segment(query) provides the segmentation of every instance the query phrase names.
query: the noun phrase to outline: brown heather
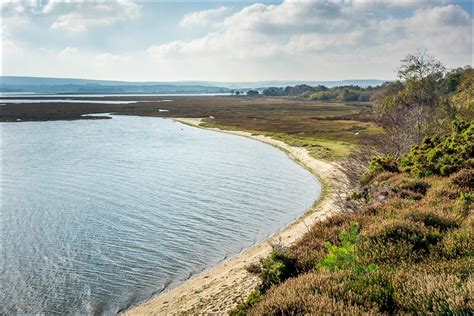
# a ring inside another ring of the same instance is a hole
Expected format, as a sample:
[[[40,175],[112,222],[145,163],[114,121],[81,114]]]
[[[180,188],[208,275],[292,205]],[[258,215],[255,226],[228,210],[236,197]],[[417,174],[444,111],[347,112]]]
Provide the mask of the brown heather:
[[[250,311],[249,315],[312,315],[324,313],[327,314],[350,314],[354,315],[363,314],[375,314],[378,309],[367,306],[359,306],[356,302],[360,300],[357,294],[352,292],[346,293],[347,288],[344,280],[350,279],[350,274],[346,272],[340,273],[310,273],[291,279],[279,286],[270,290],[263,301]],[[371,305],[370,302],[365,302],[366,305]]]
[[[427,314],[472,315],[474,311],[474,221],[472,199],[461,196],[473,192],[474,170],[464,169],[448,177],[435,176],[418,179],[404,173],[383,172],[373,175],[365,188],[367,193],[357,195],[366,201],[360,211],[335,216],[313,226],[306,235],[289,249],[297,261],[297,276],[271,288],[260,301],[247,311],[250,315],[306,315],[329,314],[359,315],[376,314]],[[360,240],[357,244],[357,255],[364,265],[375,263],[378,267],[375,271],[362,273],[349,270],[333,272],[320,271],[315,266],[328,254],[324,242],[329,241],[334,244],[339,244],[338,234],[343,229],[347,229],[353,220],[359,223]]]
[[[471,274],[467,280],[462,280],[461,277],[452,274],[440,273],[432,274],[421,272],[404,271],[395,274],[392,280],[396,289],[394,292],[394,299],[399,311],[421,314],[468,314],[474,310],[472,298],[472,294],[474,294],[474,280]]]

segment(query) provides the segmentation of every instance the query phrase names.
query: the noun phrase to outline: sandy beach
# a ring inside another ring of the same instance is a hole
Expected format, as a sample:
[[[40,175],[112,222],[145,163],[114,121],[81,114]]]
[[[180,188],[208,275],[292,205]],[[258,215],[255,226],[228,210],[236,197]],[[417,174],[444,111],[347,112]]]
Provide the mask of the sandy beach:
[[[177,287],[155,296],[143,303],[133,307],[123,314],[128,315],[157,315],[190,314],[225,314],[230,310],[240,301],[244,300],[248,295],[258,284],[259,279],[245,270],[245,266],[259,261],[270,253],[273,245],[289,246],[302,236],[312,224],[325,218],[338,210],[337,204],[340,198],[344,196],[344,175],[339,169],[337,164],[312,158],[305,148],[291,146],[281,141],[262,135],[253,135],[247,132],[237,131],[229,131],[212,128],[210,130],[229,133],[250,138],[270,144],[286,152],[290,157],[313,173],[322,183],[325,190],[315,205],[311,208],[300,218],[272,236],[207,270]],[[199,127],[203,119],[195,118],[176,118],[175,120],[182,123]]]

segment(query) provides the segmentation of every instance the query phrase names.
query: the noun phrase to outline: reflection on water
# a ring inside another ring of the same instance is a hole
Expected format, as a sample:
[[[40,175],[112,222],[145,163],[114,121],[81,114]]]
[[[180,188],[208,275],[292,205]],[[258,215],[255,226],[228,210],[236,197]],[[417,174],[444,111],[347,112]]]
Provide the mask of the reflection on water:
[[[1,262],[3,270],[0,293],[0,313],[10,314],[17,313],[95,313],[112,314],[169,286],[173,286],[192,275],[272,233],[302,214],[320,193],[320,187],[311,174],[294,163],[284,154],[268,145],[241,137],[194,128],[163,119],[120,116],[115,116],[110,120],[90,120],[62,122],[35,122],[2,124],[2,201]]]

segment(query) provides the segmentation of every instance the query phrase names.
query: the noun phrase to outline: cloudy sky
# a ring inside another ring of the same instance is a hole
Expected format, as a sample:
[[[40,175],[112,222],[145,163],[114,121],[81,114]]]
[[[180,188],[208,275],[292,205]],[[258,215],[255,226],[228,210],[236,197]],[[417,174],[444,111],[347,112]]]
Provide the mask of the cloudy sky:
[[[423,0],[407,0],[273,1],[254,2],[244,1],[173,1],[84,1],[76,0],[8,1],[2,0],[2,75],[19,75],[145,81],[205,80],[220,81],[297,80],[393,79],[400,59],[408,53],[426,49],[451,68],[473,63],[473,1]]]

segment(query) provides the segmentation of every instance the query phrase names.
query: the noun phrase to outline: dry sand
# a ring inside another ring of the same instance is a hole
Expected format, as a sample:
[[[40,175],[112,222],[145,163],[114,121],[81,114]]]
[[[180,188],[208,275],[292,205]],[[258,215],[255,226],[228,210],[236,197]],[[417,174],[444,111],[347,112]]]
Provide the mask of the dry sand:
[[[214,130],[244,136],[270,144],[283,150],[293,159],[304,166],[326,184],[322,198],[300,218],[272,236],[207,270],[177,287],[153,297],[149,300],[126,311],[125,315],[144,315],[205,314],[224,315],[239,302],[245,299],[248,295],[258,284],[258,278],[245,270],[246,266],[268,256],[272,249],[272,245],[279,244],[283,246],[289,246],[302,236],[314,222],[321,220],[338,210],[338,202],[344,195],[344,176],[336,164],[312,158],[306,149],[289,145],[281,141],[262,135],[253,135],[247,132],[235,131],[225,131],[212,128]],[[176,121],[198,127],[203,119],[191,118],[177,118]]]

